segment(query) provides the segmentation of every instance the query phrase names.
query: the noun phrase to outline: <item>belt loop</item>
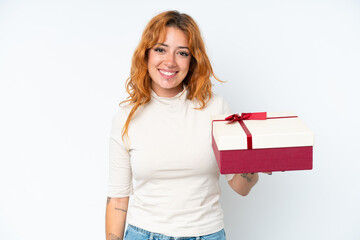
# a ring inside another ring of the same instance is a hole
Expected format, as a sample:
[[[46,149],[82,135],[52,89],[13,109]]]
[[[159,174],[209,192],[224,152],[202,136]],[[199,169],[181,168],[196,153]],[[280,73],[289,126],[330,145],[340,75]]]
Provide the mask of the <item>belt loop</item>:
[[[198,236],[197,235],[196,240],[200,240],[200,236]]]
[[[149,240],[153,240],[154,239],[153,232],[150,232]]]

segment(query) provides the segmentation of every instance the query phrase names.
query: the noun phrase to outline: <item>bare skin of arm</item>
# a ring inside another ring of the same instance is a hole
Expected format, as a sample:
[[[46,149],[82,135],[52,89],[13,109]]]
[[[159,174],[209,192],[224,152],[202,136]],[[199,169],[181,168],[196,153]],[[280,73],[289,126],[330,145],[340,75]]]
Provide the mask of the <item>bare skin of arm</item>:
[[[241,173],[239,174],[235,174],[233,178],[229,181],[228,182],[232,189],[239,194],[243,196],[247,196],[251,190],[254,185],[258,182],[258,177],[259,179],[258,173]],[[269,175],[272,175],[272,172],[263,172]]]
[[[232,189],[239,194],[243,196],[244,196],[248,195],[253,186],[257,183],[258,179],[258,173],[243,173],[239,174],[235,174],[233,178],[229,181],[228,182]]]
[[[106,234],[106,240],[123,240],[124,233],[127,213],[129,198],[130,197],[118,198],[112,198],[108,197],[107,199],[106,214],[105,224]]]

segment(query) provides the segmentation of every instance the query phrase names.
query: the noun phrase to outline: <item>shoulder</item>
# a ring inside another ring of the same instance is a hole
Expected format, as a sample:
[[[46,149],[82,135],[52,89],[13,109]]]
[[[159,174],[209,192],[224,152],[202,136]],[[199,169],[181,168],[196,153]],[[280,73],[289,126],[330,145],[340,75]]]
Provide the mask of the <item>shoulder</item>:
[[[225,101],[223,97],[217,94],[214,93],[213,92],[210,100],[209,103],[212,102],[220,104],[224,103],[224,101]]]
[[[131,112],[132,106],[128,103],[119,103],[113,115],[112,120],[113,118],[113,123],[121,123],[121,125],[123,125],[128,117],[130,112]]]
[[[211,98],[207,104],[207,108],[210,108],[216,111],[217,111],[222,114],[225,113],[231,113],[230,108],[226,100],[221,96],[217,94],[213,93],[211,97]]]

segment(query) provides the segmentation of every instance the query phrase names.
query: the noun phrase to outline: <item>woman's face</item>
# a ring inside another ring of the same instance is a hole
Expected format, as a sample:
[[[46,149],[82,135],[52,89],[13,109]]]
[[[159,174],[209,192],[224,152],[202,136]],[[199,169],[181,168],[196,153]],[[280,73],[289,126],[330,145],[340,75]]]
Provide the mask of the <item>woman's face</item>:
[[[157,43],[153,48],[149,49],[148,58],[148,71],[151,78],[151,87],[156,94],[161,97],[172,97],[174,96],[183,90],[182,83],[188,72],[191,58],[188,41],[187,37],[183,31],[175,27],[167,27],[166,32],[165,41],[162,43]]]

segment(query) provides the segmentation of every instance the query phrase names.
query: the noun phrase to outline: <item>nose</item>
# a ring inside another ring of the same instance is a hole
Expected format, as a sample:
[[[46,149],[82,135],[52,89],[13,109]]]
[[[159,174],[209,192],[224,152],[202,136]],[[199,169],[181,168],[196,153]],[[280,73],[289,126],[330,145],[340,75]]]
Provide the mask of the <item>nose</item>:
[[[174,54],[168,53],[170,54],[166,54],[164,61],[164,63],[167,67],[172,68],[170,67],[174,67],[176,66],[176,62]]]

